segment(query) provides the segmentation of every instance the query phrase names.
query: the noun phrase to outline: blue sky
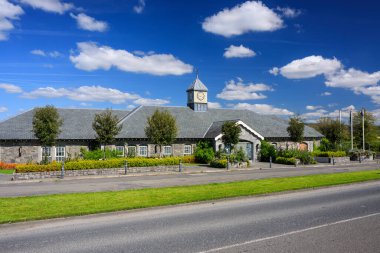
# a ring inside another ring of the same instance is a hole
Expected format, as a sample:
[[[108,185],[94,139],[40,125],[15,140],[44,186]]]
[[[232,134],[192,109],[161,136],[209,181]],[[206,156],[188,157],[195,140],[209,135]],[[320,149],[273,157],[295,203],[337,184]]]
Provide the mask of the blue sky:
[[[210,107],[249,109],[260,113],[288,117],[295,113],[301,114],[307,121],[314,121],[322,116],[336,117],[341,109],[345,118],[349,109],[365,108],[380,119],[380,47],[380,40],[378,11],[380,4],[376,1],[345,1],[337,0],[324,3],[317,1],[171,1],[133,0],[129,1],[105,0],[82,1],[40,0],[0,0],[0,121],[37,106],[49,104],[66,108],[98,108],[131,109],[140,105],[163,105],[186,106],[186,89],[195,77],[195,69],[199,69],[199,77],[209,89]]]

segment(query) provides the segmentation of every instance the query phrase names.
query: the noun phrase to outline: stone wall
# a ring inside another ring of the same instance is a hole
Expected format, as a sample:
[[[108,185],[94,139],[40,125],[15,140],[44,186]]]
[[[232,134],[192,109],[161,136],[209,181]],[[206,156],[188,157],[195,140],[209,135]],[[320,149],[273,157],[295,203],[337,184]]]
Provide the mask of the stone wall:
[[[36,162],[40,160],[42,156],[40,145],[39,147],[38,144],[30,142],[31,143],[23,142],[17,142],[15,143],[1,143],[0,146],[0,161],[7,163],[21,163]]]
[[[319,163],[327,163],[331,164],[335,163],[336,164],[341,164],[350,163],[350,157],[333,157],[335,158],[327,157],[314,157],[315,160]],[[334,162],[333,160],[334,158]]]

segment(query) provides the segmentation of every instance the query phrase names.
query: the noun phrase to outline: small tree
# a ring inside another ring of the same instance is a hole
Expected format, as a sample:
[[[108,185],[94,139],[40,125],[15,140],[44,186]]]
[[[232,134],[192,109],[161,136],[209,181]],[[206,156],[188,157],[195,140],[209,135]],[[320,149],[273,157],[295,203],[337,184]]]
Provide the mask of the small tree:
[[[344,140],[348,138],[348,127],[343,123],[333,119],[324,117],[319,119],[318,123],[316,125],[317,130],[323,134],[333,145],[333,148],[336,149],[340,143],[341,144]]]
[[[304,130],[304,123],[301,118],[301,117],[297,115],[295,116],[290,118],[289,122],[289,126],[287,127],[287,131],[289,134],[291,141],[297,142],[301,142],[303,140]]]
[[[63,120],[61,119],[57,110],[54,106],[50,105],[41,108],[37,108],[35,111],[32,122],[34,135],[38,138],[43,147],[53,146],[55,143],[58,136],[60,132],[60,128],[63,124]],[[47,157],[44,157],[45,162]]]
[[[173,143],[177,135],[178,131],[176,120],[168,111],[164,111],[156,110],[151,117],[147,117],[147,124],[145,128],[145,133],[147,137],[152,142],[160,146],[160,158],[162,155],[162,145],[169,145]]]
[[[213,148],[208,141],[199,141],[197,145],[194,154],[196,162],[206,164],[213,160],[215,154]]]
[[[116,135],[120,133],[122,126],[118,124],[119,120],[117,116],[113,114],[111,109],[106,109],[106,110],[102,112],[99,114],[95,114],[94,120],[92,126],[93,129],[96,133],[96,138],[100,144],[104,146],[103,158],[105,159],[106,151],[106,150],[105,146],[111,144],[114,142],[115,138]]]
[[[230,148],[232,150],[235,144],[236,145],[239,141],[239,136],[241,132],[241,130],[239,126],[234,122],[230,121],[226,121],[222,126],[222,141],[226,147]]]

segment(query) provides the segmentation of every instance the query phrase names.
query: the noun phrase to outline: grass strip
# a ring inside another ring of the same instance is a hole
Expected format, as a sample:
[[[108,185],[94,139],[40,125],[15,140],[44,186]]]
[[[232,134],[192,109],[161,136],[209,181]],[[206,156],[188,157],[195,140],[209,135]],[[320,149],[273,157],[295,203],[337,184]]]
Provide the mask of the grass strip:
[[[293,190],[304,189],[375,180],[380,180],[380,170],[367,171],[303,176],[283,178],[276,178],[225,183],[217,183],[202,185],[144,189],[88,193],[60,194],[39,196],[0,198],[0,223],[5,223],[52,218],[73,216],[142,208],[180,204],[200,201],[211,200],[243,196],[249,196]]]
[[[14,170],[1,170],[0,168],[0,174],[13,174]]]

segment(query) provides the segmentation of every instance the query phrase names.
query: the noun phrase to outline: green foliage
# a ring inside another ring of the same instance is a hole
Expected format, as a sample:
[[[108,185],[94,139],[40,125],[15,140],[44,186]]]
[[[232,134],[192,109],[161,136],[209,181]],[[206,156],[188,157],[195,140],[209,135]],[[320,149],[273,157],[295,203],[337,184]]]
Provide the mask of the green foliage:
[[[145,133],[148,139],[153,143],[160,145],[161,149],[160,156],[162,152],[162,145],[169,145],[173,143],[177,135],[178,130],[175,117],[173,117],[169,111],[165,110],[164,111],[156,110],[151,117],[148,117],[147,124],[145,128]]]
[[[277,152],[274,146],[269,143],[265,141],[263,141],[261,142],[260,155],[260,161],[265,162],[269,162],[270,158],[271,156],[273,160],[273,162],[276,158],[277,154],[276,154]]]
[[[200,141],[197,145],[194,153],[195,159],[196,162],[206,164],[208,163],[214,159],[214,151],[212,147],[209,143],[209,142],[204,141]]]
[[[234,122],[230,121],[226,121],[222,126],[222,135],[223,133],[222,140],[222,141],[226,148],[227,147],[231,149],[232,149],[234,145],[236,145],[239,141],[239,136],[241,132],[241,130],[239,126]]]
[[[322,138],[320,143],[320,147],[319,145],[318,150],[325,152],[323,151],[329,151],[333,149],[333,146],[327,138]]]
[[[314,151],[313,153],[312,151],[312,156],[319,157],[343,157],[347,156],[347,153],[344,151],[335,151],[337,152],[329,151]]]
[[[304,151],[295,149],[292,149],[288,150],[281,150],[277,152],[276,164],[277,162],[277,158],[279,157],[290,158],[294,158],[299,159],[302,164],[314,164],[316,163],[311,153],[307,151]]]
[[[325,136],[329,141],[331,146],[328,148],[333,149],[338,149],[340,144],[345,140],[347,140],[349,135],[348,126],[347,126],[343,123],[339,122],[339,120],[324,117],[319,119],[318,123],[316,125],[317,130]]]
[[[215,159],[210,162],[210,167],[217,168],[227,168],[227,160],[225,159]]]
[[[106,160],[88,160],[72,161],[65,163],[65,169],[68,170],[98,169],[109,168],[121,168],[125,165],[125,161],[129,162],[128,163],[128,167],[145,167],[158,166],[175,165],[179,165],[180,160],[184,163],[194,163],[195,159],[193,156],[187,156],[183,157],[170,157],[158,159],[154,158],[118,158]],[[16,165],[16,172],[20,173],[31,172],[40,172],[57,171],[61,169],[61,163],[53,162],[47,165],[29,164],[20,164]]]
[[[373,114],[367,111],[365,111],[364,115],[365,145],[367,150],[369,146],[370,145],[377,141],[377,132],[378,130],[375,125],[375,118]],[[354,114],[353,119],[353,126],[354,142],[354,146],[363,148],[362,141],[362,119],[361,112],[358,112]]]
[[[99,160],[104,158],[104,151],[100,149],[92,150],[94,151],[89,151],[85,149],[81,149],[81,154],[82,152],[83,159],[88,160]],[[117,158],[121,156],[122,154],[122,152],[115,150],[113,150],[106,148],[105,153],[105,157],[106,159],[113,158]]]
[[[121,130],[122,126],[118,124],[119,120],[117,116],[113,114],[111,109],[106,109],[106,110],[102,112],[99,114],[95,114],[94,120],[92,126],[93,129],[96,133],[96,138],[99,143],[104,145],[111,144],[114,142],[115,137]]]
[[[134,149],[128,148],[127,158],[128,156],[128,158],[132,158],[136,157],[136,149]]]
[[[291,158],[283,157],[277,157],[276,159],[276,163],[281,164],[292,165],[296,165],[296,158],[290,157]]]
[[[58,111],[55,107],[51,105],[46,106],[41,108],[37,108],[35,111],[32,122],[33,126],[33,132],[43,146],[54,146],[56,139],[61,131],[60,130],[61,125],[62,127],[63,122],[59,115]]]
[[[290,118],[289,121],[289,126],[287,127],[287,131],[290,137],[291,141],[297,142],[301,142],[303,140],[304,130],[304,123],[301,118],[301,117],[297,115],[295,116]]]
[[[246,154],[242,147],[241,147],[236,151],[234,152],[234,156],[232,160],[231,158],[231,161],[239,163],[241,162],[245,162],[248,161],[247,155]]]

